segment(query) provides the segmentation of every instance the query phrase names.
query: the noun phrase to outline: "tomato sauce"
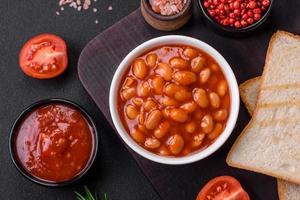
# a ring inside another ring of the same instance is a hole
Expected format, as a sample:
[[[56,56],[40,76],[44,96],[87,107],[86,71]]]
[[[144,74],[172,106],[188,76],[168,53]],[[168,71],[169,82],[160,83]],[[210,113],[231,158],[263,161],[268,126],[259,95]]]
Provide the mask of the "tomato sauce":
[[[91,156],[93,148],[93,129],[81,112],[73,107],[64,104],[54,103],[37,108],[27,115],[17,130],[15,141],[15,151],[18,159],[27,172],[39,179],[51,182],[61,182],[70,180],[77,176],[86,166]]]

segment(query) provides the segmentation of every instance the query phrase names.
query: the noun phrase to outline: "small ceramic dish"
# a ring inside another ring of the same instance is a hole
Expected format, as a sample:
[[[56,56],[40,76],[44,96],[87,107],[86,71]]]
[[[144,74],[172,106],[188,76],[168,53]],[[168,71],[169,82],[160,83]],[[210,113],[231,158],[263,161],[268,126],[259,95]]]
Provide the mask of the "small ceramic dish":
[[[111,116],[115,127],[122,140],[133,150],[140,155],[147,159],[160,163],[172,165],[178,165],[192,163],[205,158],[212,154],[224,144],[231,134],[235,126],[239,111],[239,95],[238,84],[230,66],[221,54],[216,51],[213,47],[199,40],[190,37],[175,35],[171,35],[169,36],[165,36],[152,39],[140,45],[131,51],[124,59],[118,67],[114,75],[110,88],[109,103]],[[228,83],[231,101],[229,116],[227,122],[226,127],[217,139],[209,146],[205,150],[196,151],[183,157],[168,157],[155,154],[143,148],[132,139],[126,130],[119,115],[118,102],[120,85],[123,77],[134,60],[135,59],[144,53],[149,51],[157,47],[163,46],[166,45],[185,45],[197,48],[205,52],[213,58],[219,65]]]
[[[149,0],[141,0],[141,12],[147,23],[156,29],[164,31],[171,31],[176,30],[180,28],[186,24],[190,19],[192,15],[192,0],[187,0],[186,4],[182,11],[174,15],[168,16],[164,16],[153,11],[149,2]]]
[[[270,0],[270,4],[268,8],[265,12],[261,19],[254,23],[250,25],[243,28],[235,28],[227,26],[224,26],[220,24],[213,19],[211,18],[203,4],[203,1],[205,0],[197,0],[197,3],[200,10],[201,15],[205,18],[205,22],[210,26],[216,31],[222,34],[229,36],[243,36],[247,35],[252,32],[258,29],[265,23],[269,16],[273,7],[274,1],[275,0]]]
[[[32,104],[23,111],[18,117],[14,123],[10,132],[9,145],[10,156],[15,166],[20,173],[29,180],[33,182],[44,186],[57,187],[66,186],[77,182],[85,176],[93,164],[96,158],[98,150],[98,134],[96,126],[91,117],[82,107],[75,103],[68,100],[62,99],[45,99]],[[16,138],[21,124],[31,112],[43,106],[51,105],[49,104],[54,104],[65,105],[72,108],[80,112],[91,128],[92,138],[92,150],[90,154],[89,158],[87,162],[81,170],[72,178],[66,181],[58,182],[50,181],[39,178],[33,175],[28,171],[27,171],[21,163],[16,152]]]

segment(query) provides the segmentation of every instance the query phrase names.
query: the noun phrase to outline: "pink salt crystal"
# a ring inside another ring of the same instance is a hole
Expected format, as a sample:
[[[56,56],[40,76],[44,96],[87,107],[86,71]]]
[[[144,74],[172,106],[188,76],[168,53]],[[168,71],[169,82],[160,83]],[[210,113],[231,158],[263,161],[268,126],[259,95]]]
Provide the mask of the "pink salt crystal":
[[[69,6],[74,8],[77,9],[77,5],[76,2],[73,2],[69,4]]]
[[[183,10],[184,7],[187,1],[188,0],[150,0],[150,4],[154,12],[159,13],[162,15],[168,15],[166,16],[174,15],[178,13]]]
[[[68,4],[73,2],[75,0],[60,0],[59,3],[60,6]]]
[[[87,10],[91,4],[91,0],[85,0],[83,5],[83,9]]]
[[[59,0],[59,6],[68,5],[71,7],[75,8],[76,9],[80,6],[82,5],[82,8],[86,10],[89,9],[89,8],[91,4],[91,0]]]

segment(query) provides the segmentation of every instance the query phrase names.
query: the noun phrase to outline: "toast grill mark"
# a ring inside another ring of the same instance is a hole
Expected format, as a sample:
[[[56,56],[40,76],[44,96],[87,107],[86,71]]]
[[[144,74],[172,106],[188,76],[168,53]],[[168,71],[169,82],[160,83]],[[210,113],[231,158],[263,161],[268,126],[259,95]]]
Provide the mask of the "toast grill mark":
[[[293,89],[299,89],[300,87],[300,83],[294,83],[292,84],[288,84],[276,85],[266,86],[260,89],[262,91],[274,90],[279,91],[277,90]]]
[[[268,103],[258,104],[257,107],[258,108],[273,109],[271,108],[285,107],[288,103],[289,105],[290,106],[294,106],[292,107],[300,108],[300,101],[294,100],[296,101],[290,101],[276,102]]]
[[[266,120],[257,122],[257,125],[263,128],[264,127],[265,127],[273,125],[286,125],[292,123],[296,124],[299,123],[300,119],[300,118],[297,118],[292,120],[290,119],[280,119],[265,121]]]

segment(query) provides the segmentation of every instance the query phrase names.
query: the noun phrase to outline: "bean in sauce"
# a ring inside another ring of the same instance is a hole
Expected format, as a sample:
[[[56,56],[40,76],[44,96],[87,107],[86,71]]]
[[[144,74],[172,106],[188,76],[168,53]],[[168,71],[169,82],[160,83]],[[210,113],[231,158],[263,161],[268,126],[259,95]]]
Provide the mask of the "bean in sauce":
[[[230,104],[230,96],[227,81],[221,69],[216,61],[210,56],[204,52],[194,47],[181,45],[171,45],[156,48],[142,55],[134,60],[124,76],[119,89],[118,108],[120,117],[125,128],[133,139],[142,147],[158,155],[181,157],[196,151],[205,149],[215,141],[225,128],[229,114]]]

